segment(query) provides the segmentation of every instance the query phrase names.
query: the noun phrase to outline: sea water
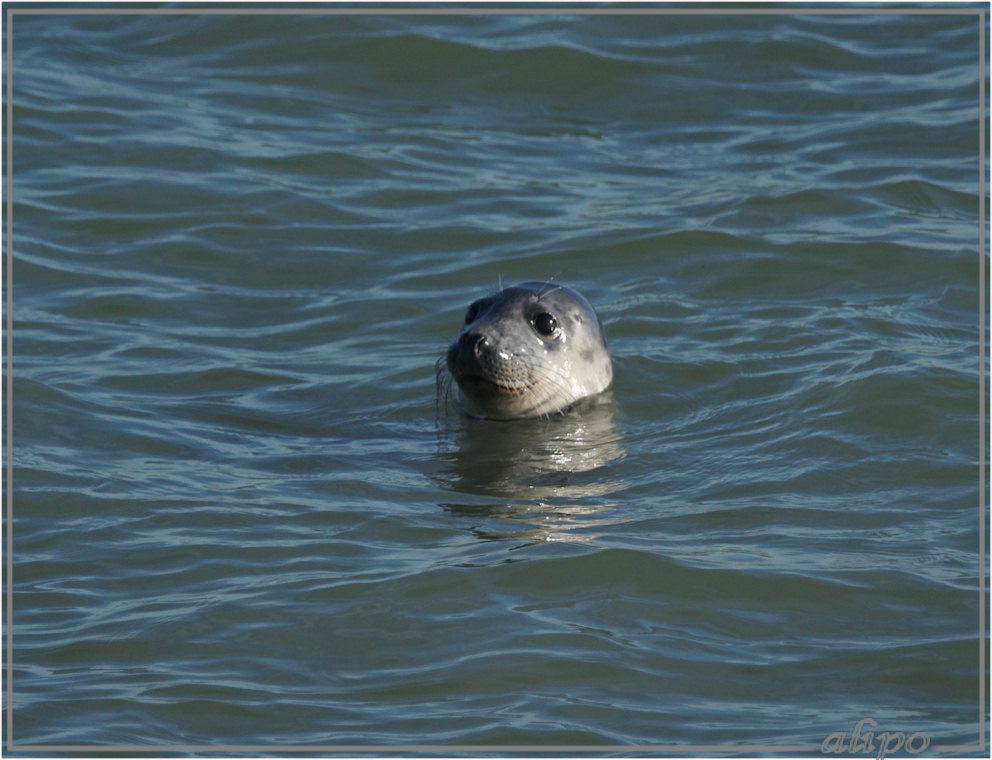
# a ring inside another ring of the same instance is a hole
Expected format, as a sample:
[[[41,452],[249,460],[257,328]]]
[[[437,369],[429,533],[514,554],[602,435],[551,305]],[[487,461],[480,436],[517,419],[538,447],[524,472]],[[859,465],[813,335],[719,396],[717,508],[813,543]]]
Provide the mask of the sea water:
[[[7,235],[9,474],[8,746],[358,747],[675,747],[686,753],[778,748],[818,754],[826,738],[855,731],[926,736],[937,751],[980,755],[980,614],[980,34],[977,6],[944,6],[922,13],[687,8],[619,14],[371,12],[198,13],[176,5],[168,13],[19,9],[6,22],[12,92]],[[610,342],[616,381],[599,403],[550,419],[503,423],[466,419],[436,387],[434,365],[458,332],[467,304],[505,284],[547,278],[580,290],[598,310]]]

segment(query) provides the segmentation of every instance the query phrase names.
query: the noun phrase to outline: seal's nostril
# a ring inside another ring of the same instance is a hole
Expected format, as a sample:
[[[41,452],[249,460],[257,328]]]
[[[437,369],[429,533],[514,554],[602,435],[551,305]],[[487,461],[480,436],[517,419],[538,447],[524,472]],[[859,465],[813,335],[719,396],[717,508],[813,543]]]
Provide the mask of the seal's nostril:
[[[459,340],[460,348],[465,351],[478,355],[483,348],[488,345],[487,338],[483,334],[475,332],[469,332],[462,335]]]

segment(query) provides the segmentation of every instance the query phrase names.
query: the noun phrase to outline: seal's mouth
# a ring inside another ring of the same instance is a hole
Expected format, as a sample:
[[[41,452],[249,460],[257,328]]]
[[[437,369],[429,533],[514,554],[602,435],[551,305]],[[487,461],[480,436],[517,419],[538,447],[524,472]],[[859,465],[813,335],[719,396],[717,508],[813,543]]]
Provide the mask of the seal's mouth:
[[[472,374],[458,374],[453,377],[462,390],[469,395],[477,397],[493,396],[520,397],[525,395],[530,389],[530,385],[515,387],[502,385],[480,375]]]

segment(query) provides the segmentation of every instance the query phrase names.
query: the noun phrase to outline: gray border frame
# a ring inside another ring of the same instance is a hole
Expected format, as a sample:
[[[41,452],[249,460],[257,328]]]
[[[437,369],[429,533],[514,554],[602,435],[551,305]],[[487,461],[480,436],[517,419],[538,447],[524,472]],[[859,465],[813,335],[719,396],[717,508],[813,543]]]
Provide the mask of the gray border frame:
[[[418,16],[449,15],[772,15],[973,15],[979,19],[979,524],[979,733],[976,745],[932,745],[929,751],[980,753],[988,750],[986,731],[986,645],[988,634],[986,603],[986,394],[986,206],[986,119],[987,25],[985,7],[926,7],[852,4],[848,7],[828,7],[785,4],[779,7],[749,7],[736,0],[717,5],[662,7],[653,4],[642,7],[535,7],[529,3],[513,7],[515,0],[492,7],[481,4],[418,8],[401,5],[337,8],[324,5],[288,7],[245,7],[227,6],[186,8],[136,7],[77,8],[67,2],[53,7],[31,7],[31,3],[10,3],[20,7],[5,7],[6,124],[3,135],[6,140],[6,243],[3,249],[7,289],[5,326],[6,414],[6,491],[5,531],[6,630],[4,672],[6,679],[6,717],[4,746],[7,752],[40,753],[232,753],[419,754],[453,756],[472,754],[570,754],[745,755],[749,753],[776,754],[822,754],[819,747],[800,745],[400,745],[78,745],[35,744],[19,745],[14,742],[13,641],[13,456],[13,164],[13,24],[15,15],[395,15]]]

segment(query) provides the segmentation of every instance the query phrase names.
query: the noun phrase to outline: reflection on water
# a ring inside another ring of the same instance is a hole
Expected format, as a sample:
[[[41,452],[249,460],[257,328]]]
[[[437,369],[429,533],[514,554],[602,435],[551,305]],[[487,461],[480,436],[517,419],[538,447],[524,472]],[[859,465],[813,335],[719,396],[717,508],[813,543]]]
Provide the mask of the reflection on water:
[[[568,540],[587,541],[594,537],[594,529],[615,522],[604,515],[616,505],[608,498],[623,487],[610,465],[626,455],[617,426],[618,408],[607,394],[577,406],[570,413],[549,418],[503,422],[474,419],[450,412],[439,416],[437,468],[432,477],[444,487],[459,493],[499,497],[499,502],[466,504],[446,503],[441,506],[454,512],[515,521],[520,526],[508,531],[476,530],[481,537],[519,539],[531,541]]]

